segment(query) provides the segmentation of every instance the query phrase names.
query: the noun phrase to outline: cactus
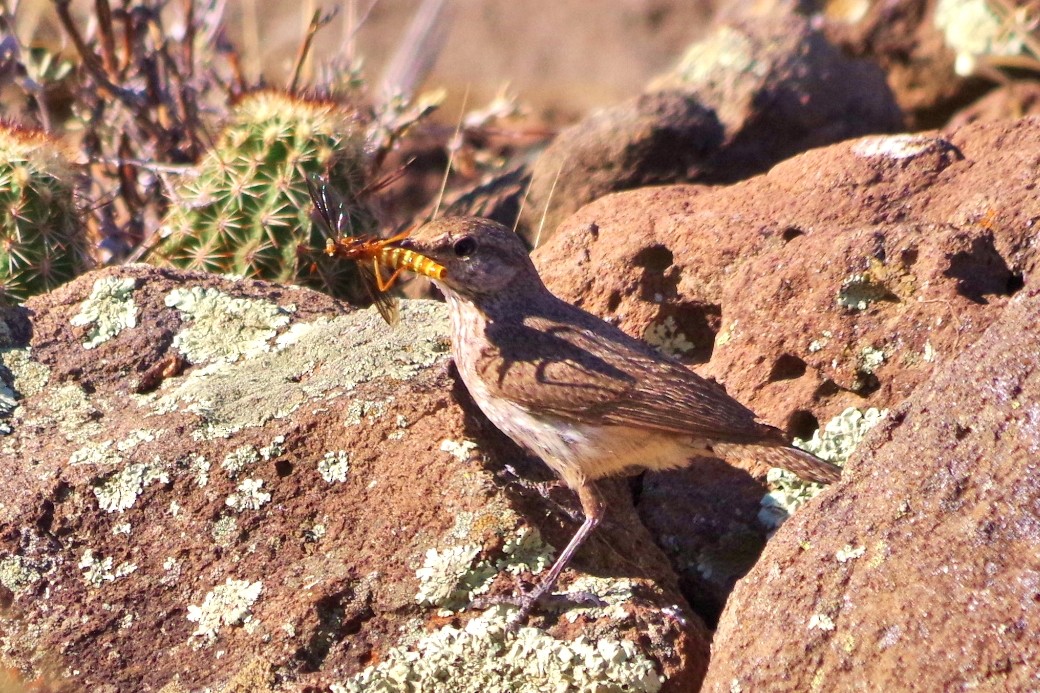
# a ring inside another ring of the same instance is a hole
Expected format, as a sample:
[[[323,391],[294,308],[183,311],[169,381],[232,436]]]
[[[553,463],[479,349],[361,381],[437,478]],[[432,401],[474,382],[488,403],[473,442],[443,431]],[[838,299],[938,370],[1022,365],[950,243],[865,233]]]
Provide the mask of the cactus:
[[[0,305],[18,303],[33,295],[50,290],[84,272],[89,266],[88,243],[74,198],[74,173],[60,143],[43,132],[24,129],[0,123]]]
[[[351,235],[371,234],[375,227],[374,217],[357,198],[364,185],[366,165],[364,131],[355,113],[333,103],[308,100],[272,91],[251,93],[236,105],[217,143],[173,194],[172,206],[159,233],[164,237],[155,257],[160,264],[283,282],[299,282],[347,299],[364,297],[354,265],[324,256],[325,239],[320,229],[311,222],[307,178],[311,173],[326,175],[350,206]]]

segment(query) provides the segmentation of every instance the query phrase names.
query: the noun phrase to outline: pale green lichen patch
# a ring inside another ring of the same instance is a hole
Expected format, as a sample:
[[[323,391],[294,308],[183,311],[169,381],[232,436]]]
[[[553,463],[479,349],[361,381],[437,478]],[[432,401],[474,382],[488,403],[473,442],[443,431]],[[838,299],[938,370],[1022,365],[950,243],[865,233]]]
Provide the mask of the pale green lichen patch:
[[[13,415],[21,399],[34,395],[41,391],[49,378],[49,368],[32,360],[29,347],[22,348],[4,347],[0,344],[0,420],[9,418]],[[10,426],[0,421],[0,435],[12,432]],[[0,326],[6,327],[6,323],[0,320]]]
[[[89,296],[82,304],[79,312],[70,321],[71,325],[79,327],[89,327],[83,347],[87,349],[92,349],[113,338],[125,329],[136,327],[138,310],[133,301],[133,294],[137,280],[129,278],[106,277],[96,281]]]
[[[835,555],[836,559],[839,563],[845,563],[861,557],[865,554],[866,548],[865,546],[854,547],[848,544],[838,550]]]
[[[271,500],[271,494],[262,490],[263,480],[246,478],[238,486],[235,493],[226,498],[226,505],[239,512],[243,512],[247,510],[257,510]]]
[[[191,363],[200,364],[215,361],[231,362],[254,357],[271,349],[270,342],[290,321],[291,310],[267,301],[233,297],[216,289],[194,287],[190,289],[174,289],[165,297],[165,304],[186,314],[191,323],[174,337],[173,344]]]
[[[829,421],[822,430],[818,429],[809,440],[795,439],[794,445],[834,464],[844,465],[868,431],[872,428],[887,414],[887,410],[872,408],[862,411],[851,406]],[[822,485],[802,480],[792,473],[778,468],[771,468],[767,475],[767,484],[771,490],[762,499],[758,519],[767,528],[776,529],[794,512],[822,491]]]
[[[320,475],[327,483],[346,482],[349,471],[349,453],[345,451],[328,451],[318,463],[317,468]]]
[[[867,374],[873,374],[877,368],[883,364],[886,358],[885,351],[878,349],[871,346],[867,346],[862,349],[859,355],[859,363],[858,370]]]
[[[83,573],[82,578],[89,585],[93,587],[100,587],[107,583],[131,574],[137,570],[137,566],[129,562],[123,562],[113,568],[114,560],[110,557],[99,558],[95,556],[92,549],[87,548],[79,561],[78,566]]]
[[[813,340],[808,346],[809,353],[816,353],[823,350],[829,343],[833,335],[832,331],[825,330],[821,332],[821,337]]]
[[[716,348],[722,347],[728,344],[736,338],[738,331],[739,320],[735,320],[731,323],[725,324],[716,336],[715,343]]]
[[[519,574],[526,571],[536,575],[552,565],[555,552],[554,548],[545,542],[536,528],[530,527],[521,527],[511,536],[507,538],[502,547],[503,557],[496,564],[496,570],[505,570],[513,574]]]
[[[495,575],[495,569],[485,562],[473,563],[480,552],[480,547],[475,545],[462,545],[440,550],[432,547],[427,551],[423,566],[416,571],[419,582],[419,589],[414,599],[421,605],[436,606],[449,610],[458,610],[470,603],[475,596],[487,591]]]
[[[228,474],[230,478],[235,479],[246,468],[259,462],[261,458],[256,448],[247,444],[237,448],[227,455],[221,462],[221,466]]]
[[[105,477],[94,486],[93,491],[97,498],[100,509],[109,512],[122,512],[132,507],[145,487],[156,480],[164,484],[169,482],[169,478],[159,461],[152,463],[138,463],[130,465],[121,471]]]
[[[381,401],[374,401],[354,400],[347,407],[345,411],[344,426],[353,426],[360,425],[363,420],[375,420],[384,415],[395,399],[392,395]]]
[[[879,301],[891,300],[895,297],[885,285],[878,282],[868,273],[864,272],[851,275],[844,280],[836,296],[836,302],[842,307],[855,311],[864,311],[872,304]]]
[[[115,465],[121,463],[122,459],[114,448],[114,441],[109,440],[88,443],[71,454],[69,460],[69,465]]]
[[[274,437],[268,445],[261,447],[258,452],[261,458],[265,461],[269,461],[285,453],[284,443],[286,439],[284,435],[279,435]]]
[[[214,642],[221,628],[248,624],[253,621],[251,609],[262,592],[262,581],[251,582],[228,578],[224,584],[214,587],[205,597],[201,606],[188,605],[187,620],[199,624],[192,636],[196,640],[196,648]]]
[[[543,691],[624,691],[656,693],[664,683],[653,662],[630,640],[609,638],[594,640],[582,636],[572,641],[556,639],[543,630],[529,627],[521,628],[514,637],[507,637],[505,629],[511,609],[496,606],[468,622],[463,629],[448,625],[422,637],[411,647],[393,647],[378,665],[368,668],[349,681],[332,686],[333,693],[359,693],[363,691],[424,691],[452,693],[482,693],[486,691],[509,691],[519,693],[539,693]]]
[[[432,548],[427,551],[423,566],[416,571],[419,582],[419,589],[415,597],[417,602],[423,605],[439,607],[447,612],[460,610],[468,605],[477,596],[487,591],[496,575],[503,571],[518,574],[525,571],[536,574],[546,569],[552,562],[554,549],[543,541],[537,529],[530,527],[521,527],[504,541],[502,557],[493,562],[488,560],[476,561],[481,548],[474,544],[459,545],[440,550]]]
[[[21,556],[10,555],[0,560],[0,584],[17,594],[28,589],[42,578],[43,574],[38,568]]]
[[[211,463],[203,455],[196,453],[192,453],[188,458],[187,462],[189,473],[194,477],[196,485],[201,488],[206,486],[209,481],[209,471],[211,467]]]
[[[247,361],[223,365],[217,369],[198,369],[177,380],[175,386],[158,398],[140,401],[153,407],[156,412],[191,411],[203,420],[192,434],[196,439],[205,440],[249,427],[261,426],[270,420],[286,417],[300,407],[316,401],[327,407],[329,400],[347,393],[364,383],[406,380],[448,356],[450,343],[446,337],[449,331],[449,319],[446,305],[437,302],[413,300],[402,305],[402,324],[390,331],[378,316],[365,311],[358,311],[331,320],[319,319],[292,344],[283,349],[261,354]]]
[[[119,465],[123,460],[121,454],[132,451],[142,444],[153,441],[166,432],[160,428],[159,430],[133,430],[124,438],[117,441],[111,440],[92,441],[85,444],[70,455],[70,464],[77,465]]]
[[[458,460],[462,462],[468,461],[473,453],[478,449],[478,445],[473,441],[464,439],[460,441],[446,439],[441,442],[439,450],[450,454]]]
[[[236,517],[229,515],[224,515],[216,520],[211,531],[211,535],[216,543],[221,546],[227,547],[233,544],[238,535],[238,529]]]
[[[395,417],[395,425],[397,429],[388,434],[387,439],[394,441],[403,440],[406,436],[409,423],[406,417],[398,413]]]
[[[826,424],[822,430],[815,431],[812,438],[808,440],[795,439],[795,445],[825,460],[840,464],[844,464],[856,449],[867,432],[881,421],[887,414],[887,410],[872,408],[861,410],[851,407],[843,411]]]
[[[49,388],[44,392],[40,406],[34,409],[39,414],[32,419],[26,418],[22,425],[54,426],[68,441],[81,444],[96,440],[102,432],[102,425],[97,421],[99,413],[79,385],[71,382]]]
[[[654,346],[664,354],[674,356],[684,356],[697,347],[684,333],[680,331],[674,317],[668,316],[664,320],[651,323],[644,333],[643,340]]]
[[[128,452],[136,448],[143,443],[151,442],[161,436],[165,431],[161,430],[136,430],[132,431],[124,438],[116,442],[116,450],[120,452]]]

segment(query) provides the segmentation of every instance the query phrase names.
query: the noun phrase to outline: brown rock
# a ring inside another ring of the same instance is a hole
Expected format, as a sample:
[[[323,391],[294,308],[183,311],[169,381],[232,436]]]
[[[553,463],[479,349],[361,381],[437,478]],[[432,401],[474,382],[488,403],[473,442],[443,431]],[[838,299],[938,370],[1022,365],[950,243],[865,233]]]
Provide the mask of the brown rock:
[[[702,374],[712,376],[766,420],[804,438],[848,407],[894,407],[976,340],[1037,269],[1036,226],[1040,221],[1040,200],[1035,193],[1035,162],[1040,153],[1040,120],[1028,119],[1014,123],[972,125],[943,139],[933,135],[871,137],[805,153],[775,167],[768,174],[727,188],[684,186],[638,190],[604,197],[573,215],[535,256],[547,284],[557,293],[680,356]],[[754,515],[763,487],[712,467],[644,477],[639,502],[641,516],[672,558],[688,596],[710,623],[742,569],[753,563],[753,545],[766,534]],[[765,468],[749,470],[760,480]]]
[[[1023,117],[1040,115],[1040,82],[1030,81],[1014,81],[993,90],[983,97],[956,113],[950,120],[945,129],[954,131],[972,123],[983,121],[1015,120]]]
[[[820,23],[828,38],[848,54],[874,60],[884,71],[901,109],[906,113],[908,126],[915,129],[944,126],[955,112],[979,98],[994,82],[1003,83],[1016,72],[1030,72],[1029,60],[1035,58],[1029,47],[1029,34],[1034,30],[1021,3],[1005,0],[978,2],[958,2],[946,0],[894,0],[886,3],[839,2],[828,3]]]
[[[843,57],[805,17],[777,12],[772,16],[718,22],[706,38],[690,48],[676,69],[651,85],[656,92],[589,117],[563,131],[533,165],[531,193],[525,212],[528,227],[537,227],[543,209],[548,209],[541,238],[546,240],[560,222],[579,207],[607,193],[665,182],[732,182],[766,170],[770,166],[801,151],[867,133],[898,130],[902,117],[876,65]]]
[[[1040,585],[1040,477],[1036,464],[1040,438],[1040,363],[1037,358],[1040,327],[1040,291],[1030,286],[1012,301],[980,339],[937,373],[873,432],[841,485],[827,492],[821,502],[795,516],[768,546],[760,561],[733,593],[717,630],[705,690],[853,690],[867,682],[877,690],[1034,690],[1040,663]]]
[[[536,537],[561,547],[574,529],[572,497],[536,480],[550,476],[482,420],[447,368],[446,309],[432,302],[407,302],[401,328],[392,331],[371,311],[346,311],[331,298],[311,291],[140,266],[93,272],[6,315],[0,335],[0,450],[7,489],[0,504],[1,664],[25,671],[28,679],[51,672],[72,691],[297,690],[350,682],[367,667],[402,661],[402,648],[424,648],[412,671],[418,686],[457,647],[465,647],[472,676],[494,671],[508,684],[531,662],[505,653],[500,634],[461,630],[486,616],[472,608],[443,616],[436,605],[466,606],[468,588],[456,589],[461,575],[492,595],[509,595],[547,550]],[[706,669],[708,632],[678,594],[674,574],[636,518],[630,501],[615,488],[611,520],[587,549],[567,584],[603,593],[611,607],[546,615],[527,632],[530,656],[549,656],[565,645],[582,650],[578,635],[630,644],[611,675],[637,677],[652,691],[657,671],[667,676],[664,691],[695,688]],[[466,677],[458,673],[458,690],[470,690]]]
[[[560,132],[553,142],[539,157],[532,168],[530,193],[524,216],[528,239],[534,247],[548,238],[561,221],[584,204],[607,193],[649,185],[701,178],[723,141],[723,129],[715,116],[694,97],[677,91],[660,91],[643,95],[614,107],[595,112],[578,123]]]

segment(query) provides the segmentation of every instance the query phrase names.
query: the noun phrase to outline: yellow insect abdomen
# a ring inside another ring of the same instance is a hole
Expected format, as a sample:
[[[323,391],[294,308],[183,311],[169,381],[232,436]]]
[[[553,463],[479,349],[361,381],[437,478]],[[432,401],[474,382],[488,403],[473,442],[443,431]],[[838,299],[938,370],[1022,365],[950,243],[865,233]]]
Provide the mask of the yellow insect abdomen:
[[[403,268],[428,277],[439,279],[443,276],[444,268],[433,260],[411,250],[399,248],[389,248],[384,251],[383,261],[394,269]]]

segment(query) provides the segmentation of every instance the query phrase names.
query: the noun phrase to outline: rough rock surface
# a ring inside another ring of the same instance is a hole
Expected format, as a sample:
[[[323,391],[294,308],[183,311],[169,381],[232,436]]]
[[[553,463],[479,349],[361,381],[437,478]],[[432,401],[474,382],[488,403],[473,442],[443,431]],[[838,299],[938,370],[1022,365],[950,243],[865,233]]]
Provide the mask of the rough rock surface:
[[[692,45],[675,70],[652,84],[654,92],[591,116],[563,131],[533,165],[530,198],[525,208],[528,228],[537,228],[543,209],[547,210],[541,239],[546,239],[567,216],[585,204],[607,193],[665,182],[731,182],[761,172],[777,162],[810,148],[869,133],[894,131],[900,127],[902,117],[879,69],[868,62],[846,58],[800,15],[781,15],[720,22],[702,42]]]
[[[1035,11],[1028,4],[1009,0],[893,0],[885,3],[829,2],[818,21],[827,37],[848,54],[871,59],[881,66],[901,108],[906,114],[908,126],[916,129],[945,126],[953,112],[976,99],[994,85],[1007,84],[1011,79],[1035,76],[1036,45]],[[1022,116],[1007,112],[1008,117]],[[784,6],[788,0],[778,0]]]
[[[546,282],[555,292],[676,354],[701,373],[714,377],[766,420],[803,438],[847,408],[891,408],[932,377],[981,334],[1038,268],[1037,228],[1040,218],[1035,172],[1040,152],[1040,118],[1015,122],[976,124],[943,137],[928,134],[870,137],[808,152],[774,167],[768,174],[725,188],[679,186],[626,192],[602,198],[571,217],[535,256]],[[765,532],[753,515],[761,486],[736,484],[730,471],[711,468],[645,476],[640,499],[641,514],[672,557],[690,596],[710,622],[735,580],[750,565]],[[732,560],[741,552],[748,558],[741,567]]]
[[[609,607],[541,616],[510,645],[503,644],[501,609],[464,609],[471,594],[510,595],[518,578],[529,582],[547,560],[575,529],[573,495],[546,482],[547,471],[524,456],[477,414],[449,370],[445,307],[431,302],[408,302],[401,327],[392,331],[371,311],[347,311],[330,298],[307,290],[138,266],[94,272],[4,315],[0,325],[0,447],[6,490],[0,502],[0,663],[32,679],[43,674],[57,689],[78,691],[301,690],[352,690],[392,674],[427,686],[457,656],[469,663],[466,675],[453,675],[453,690],[479,690],[524,679],[536,686],[569,679],[579,687],[607,679],[628,682],[632,689],[661,690],[691,690],[706,670],[707,630],[678,594],[674,575],[618,488],[612,491],[612,516],[575,565],[589,573],[567,572],[563,585],[604,594]]]
[[[955,114],[946,126],[947,130],[954,131],[972,123],[983,121],[1001,121],[1014,120],[1027,116],[1040,116],[1040,82],[1022,80],[1010,82],[995,89]]]
[[[857,690],[867,682],[875,690],[943,690],[1034,691],[1040,683],[1040,518],[1040,289],[1032,285],[1015,297],[978,341],[938,372],[871,434],[840,486],[826,492],[820,503],[793,517],[730,597],[712,645],[713,654],[705,691],[758,691]]]

